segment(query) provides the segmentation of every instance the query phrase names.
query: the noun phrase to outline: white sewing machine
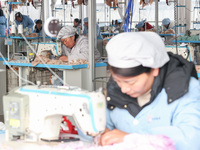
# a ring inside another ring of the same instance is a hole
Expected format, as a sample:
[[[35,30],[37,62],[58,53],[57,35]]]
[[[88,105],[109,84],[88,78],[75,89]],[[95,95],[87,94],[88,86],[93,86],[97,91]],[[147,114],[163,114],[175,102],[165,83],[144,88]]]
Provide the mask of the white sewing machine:
[[[177,48],[176,50],[176,46],[165,46],[167,52],[171,52],[175,54],[181,55],[181,56],[189,61],[194,61],[194,49],[191,45],[187,45],[185,46],[179,46],[177,47],[178,49]]]
[[[61,48],[61,42],[57,42],[55,43],[32,43],[34,44],[38,44],[38,46],[37,55],[41,55],[46,56],[48,51],[51,51],[54,56],[61,56],[62,49]]]
[[[75,122],[76,127],[77,127],[85,134],[98,134],[104,131],[106,122],[106,118],[105,115],[106,111],[106,107],[104,95],[100,92],[91,92],[85,91],[78,89],[72,89],[72,90],[60,88],[41,87],[33,86],[26,86],[24,87],[18,88],[11,92],[7,95],[3,97],[4,115],[5,113],[4,120],[5,122],[7,135],[9,135],[9,140],[14,140],[19,139],[27,141],[31,141],[36,142],[42,139],[50,140],[54,140],[59,138],[61,120],[63,116],[71,116]]]

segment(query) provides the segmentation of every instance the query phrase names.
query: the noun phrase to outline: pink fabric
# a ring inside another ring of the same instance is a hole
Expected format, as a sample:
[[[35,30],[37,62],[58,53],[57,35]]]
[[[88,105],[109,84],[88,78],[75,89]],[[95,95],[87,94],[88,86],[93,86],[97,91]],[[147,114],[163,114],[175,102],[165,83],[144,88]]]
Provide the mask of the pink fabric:
[[[169,138],[165,136],[161,135],[144,135],[134,134],[130,134],[124,138],[124,142],[112,145],[106,146],[97,146],[92,144],[86,143],[80,141],[80,142],[61,143],[59,145],[52,147],[45,145],[44,144],[41,148],[41,150],[175,150],[175,146],[172,140]]]

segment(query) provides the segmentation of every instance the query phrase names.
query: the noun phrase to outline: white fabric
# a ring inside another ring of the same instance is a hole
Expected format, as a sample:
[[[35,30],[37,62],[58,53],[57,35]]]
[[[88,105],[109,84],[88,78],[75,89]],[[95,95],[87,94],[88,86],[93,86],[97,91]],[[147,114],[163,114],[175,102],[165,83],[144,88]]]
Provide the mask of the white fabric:
[[[88,60],[89,58],[89,51],[88,38],[84,36],[80,35],[79,34],[79,38],[76,41],[76,43],[72,49],[68,48],[64,45],[63,45],[62,49],[63,47],[63,54],[67,56],[68,56],[68,61],[75,60],[80,59],[78,58]],[[94,55],[96,61],[100,59],[100,54],[98,50],[96,49],[95,48]]]
[[[159,68],[163,66],[165,63],[169,61],[169,57],[165,49],[165,46],[162,40],[158,34],[151,32],[125,32],[127,33],[122,33],[117,35],[110,40],[107,45],[106,48],[108,56],[108,63],[112,66],[120,68],[130,68],[135,67],[141,65],[145,67],[155,68]]]
[[[69,37],[74,36],[76,32],[76,28],[75,28],[71,26],[66,26],[64,27],[60,30],[58,34],[57,39],[61,39]]]

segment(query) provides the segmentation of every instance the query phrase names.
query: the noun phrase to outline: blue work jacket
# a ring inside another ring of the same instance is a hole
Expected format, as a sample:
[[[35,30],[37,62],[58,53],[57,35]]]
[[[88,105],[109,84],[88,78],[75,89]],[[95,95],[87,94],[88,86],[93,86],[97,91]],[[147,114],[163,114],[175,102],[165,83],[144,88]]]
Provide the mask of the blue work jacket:
[[[25,15],[22,15],[23,19],[22,18],[22,22],[20,22],[16,20],[15,21],[18,27],[19,24],[22,24],[24,29],[25,28],[27,27],[32,29],[31,30],[33,33],[33,29],[34,23],[31,18]]]
[[[5,16],[0,16],[0,34],[1,36],[5,36],[6,29],[7,25],[7,18],[6,20]]]
[[[97,35],[97,39],[102,39],[100,31],[100,28],[98,24],[96,24],[96,29]],[[83,35],[87,35],[88,37],[88,28],[84,25]]]
[[[200,141],[199,143],[200,135],[200,81],[191,76],[190,80],[188,92],[180,98],[169,104],[168,103],[168,98],[164,87],[161,92],[160,92],[152,103],[146,106],[134,117],[125,109],[121,109],[117,107],[113,110],[107,109],[107,126],[110,130],[117,129],[129,133],[149,134],[160,135],[164,135],[169,137],[175,142],[176,150],[200,150]]]

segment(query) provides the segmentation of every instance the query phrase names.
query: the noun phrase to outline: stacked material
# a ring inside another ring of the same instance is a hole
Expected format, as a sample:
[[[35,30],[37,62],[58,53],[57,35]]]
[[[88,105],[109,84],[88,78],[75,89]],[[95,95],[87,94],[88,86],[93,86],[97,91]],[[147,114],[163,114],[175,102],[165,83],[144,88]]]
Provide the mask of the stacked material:
[[[36,57],[32,63],[33,66],[36,66],[38,64],[45,64],[43,63],[47,64],[60,65],[75,65],[84,64],[88,64],[88,61],[83,59],[71,60],[73,61],[68,62],[64,62],[60,60],[55,59],[51,59],[48,57],[40,55],[40,59],[37,55]],[[42,58],[43,62],[41,60]]]

